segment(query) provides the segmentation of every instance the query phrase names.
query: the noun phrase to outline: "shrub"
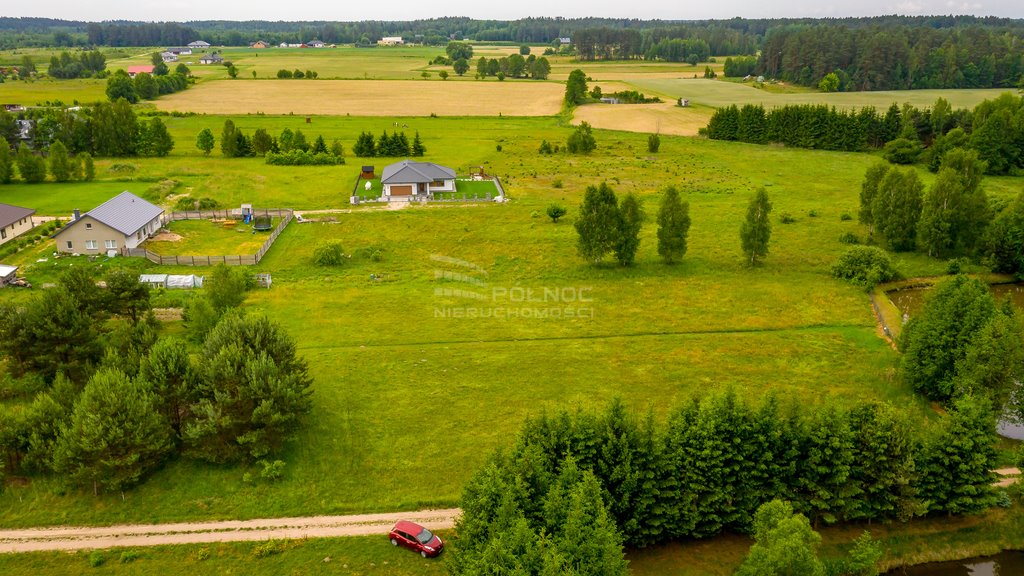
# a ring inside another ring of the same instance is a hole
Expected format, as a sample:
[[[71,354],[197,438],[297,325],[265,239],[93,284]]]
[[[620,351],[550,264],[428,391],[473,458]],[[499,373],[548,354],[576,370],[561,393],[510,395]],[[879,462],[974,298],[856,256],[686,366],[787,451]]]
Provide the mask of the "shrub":
[[[174,206],[174,211],[190,211],[196,209],[196,201],[190,196],[187,195],[182,197],[177,200]]]
[[[121,563],[129,563],[139,558],[139,553],[135,551],[131,550],[127,550],[121,553],[120,560]]]
[[[880,283],[896,279],[898,275],[887,252],[880,248],[867,246],[856,246],[847,250],[831,268],[831,273],[833,277],[845,279],[869,289]]]
[[[203,197],[198,202],[198,208],[201,210],[210,210],[215,209],[219,206],[219,202],[214,199],[207,197]]]
[[[268,152],[265,157],[266,164],[273,165],[288,165],[292,166],[301,165],[340,165],[345,164],[345,158],[331,154],[317,153],[312,153],[300,150],[289,150],[291,151],[278,153]]]
[[[843,212],[840,216],[840,220],[843,221],[848,221],[852,220],[852,216],[848,213],[847,212]]]
[[[556,189],[560,189],[563,188],[563,181],[560,179],[555,179],[552,183],[552,187]]]
[[[557,223],[558,220],[567,213],[567,209],[565,207],[558,204],[552,204],[547,207],[546,212],[547,216],[551,219],[553,223]]]
[[[793,223],[797,221],[791,214],[787,212],[780,213],[780,223],[785,224]]]
[[[281,552],[281,548],[278,542],[274,540],[270,540],[257,544],[252,551],[252,556],[255,558],[264,558]]]
[[[273,461],[261,461],[263,468],[261,473],[261,477],[266,480],[275,481],[280,479],[284,476],[285,462],[280,460],[275,460]]]
[[[319,245],[314,249],[313,256],[313,260],[317,265],[326,266],[335,266],[343,264],[344,255],[342,246],[340,241],[330,241]]]
[[[648,151],[651,153],[657,153],[660,148],[660,136],[657,134],[651,134],[648,138]]]
[[[816,217],[818,216],[818,212],[817,211],[812,209],[808,213],[808,217]]]
[[[857,235],[851,232],[846,232],[839,237],[839,242],[844,244],[848,244],[855,245],[860,244],[860,240]]]
[[[947,264],[947,268],[946,272],[950,275],[955,275],[960,274],[969,262],[966,258],[956,258],[949,260]]]
[[[108,171],[115,173],[132,173],[136,171],[136,166],[132,164],[122,163],[114,163],[109,167]]]
[[[98,551],[94,551],[89,554],[88,560],[91,567],[95,568],[100,566],[104,564],[105,560],[104,555]]]
[[[883,157],[890,162],[896,164],[913,164],[922,152],[922,146],[919,142],[905,138],[898,138],[885,144],[884,148]]]

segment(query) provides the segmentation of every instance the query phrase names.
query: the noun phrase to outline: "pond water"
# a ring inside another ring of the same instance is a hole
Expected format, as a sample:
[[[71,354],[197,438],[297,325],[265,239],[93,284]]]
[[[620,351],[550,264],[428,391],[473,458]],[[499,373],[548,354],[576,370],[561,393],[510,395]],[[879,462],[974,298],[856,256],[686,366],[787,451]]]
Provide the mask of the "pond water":
[[[923,308],[925,300],[932,288],[908,288],[887,292],[887,295],[896,307],[908,317],[912,316]],[[1009,298],[1017,308],[1024,309],[1024,284],[997,284],[990,287],[998,303]],[[998,431],[1001,436],[1013,439],[1024,440],[1024,426],[1004,419],[999,422]],[[1024,576],[1024,568],[1018,573]]]
[[[897,569],[886,573],[886,576],[1019,576],[1024,575],[1024,552],[1018,551],[1007,551],[994,556],[981,557],[958,561],[926,564]]]
[[[887,296],[900,311],[911,316],[922,309],[927,295],[931,292],[932,288],[909,288],[887,292]],[[1024,308],[1024,284],[997,284],[990,287],[998,303],[1002,301],[1008,296],[1017,308]]]

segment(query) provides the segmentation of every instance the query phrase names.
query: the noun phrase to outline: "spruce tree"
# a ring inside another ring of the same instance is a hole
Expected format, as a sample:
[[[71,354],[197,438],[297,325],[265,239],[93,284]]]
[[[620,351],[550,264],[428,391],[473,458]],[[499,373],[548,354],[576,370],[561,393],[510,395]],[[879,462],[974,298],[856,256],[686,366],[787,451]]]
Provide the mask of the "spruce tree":
[[[995,415],[990,400],[980,395],[965,395],[954,402],[952,409],[942,420],[936,434],[928,441],[920,458],[921,477],[920,484],[920,498],[927,503],[930,511],[958,514],[974,513],[989,507],[995,503],[995,495],[991,487],[994,477],[991,471],[996,463],[995,445],[997,440]]]
[[[741,227],[740,233],[742,249],[750,265],[755,265],[759,258],[767,257],[771,230],[770,215],[772,207],[767,194],[764,188],[760,188],[750,202],[745,220]]]
[[[326,143],[322,135],[318,135],[316,139],[312,148],[312,154],[327,154],[328,152]]]
[[[622,200],[619,207],[620,219],[620,230],[614,251],[616,258],[621,265],[626,266],[632,265],[640,244],[640,233],[645,215],[640,199],[631,191]]]
[[[580,256],[593,263],[599,263],[606,254],[614,250],[619,239],[622,218],[615,194],[606,181],[597,186],[587,186],[583,203],[579,210],[579,215],[574,224],[578,237],[577,248]]]
[[[415,157],[420,157],[424,155],[426,150],[420,138],[418,131],[417,131],[414,138],[411,149],[411,155]]]
[[[658,253],[666,263],[670,264],[679,260],[686,254],[688,233],[691,223],[689,212],[689,203],[681,200],[679,192],[674,186],[669,186],[665,191],[659,207],[657,236],[658,240]]]
[[[304,134],[301,130],[295,130],[292,141],[292,148],[299,151],[307,152],[310,147]]]

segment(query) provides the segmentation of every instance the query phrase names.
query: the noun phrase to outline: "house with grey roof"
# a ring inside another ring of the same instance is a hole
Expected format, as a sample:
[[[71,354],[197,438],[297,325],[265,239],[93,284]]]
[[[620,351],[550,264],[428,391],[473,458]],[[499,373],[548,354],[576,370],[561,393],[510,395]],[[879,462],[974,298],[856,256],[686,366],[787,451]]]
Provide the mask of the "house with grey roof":
[[[432,199],[434,192],[454,192],[456,175],[453,169],[430,162],[419,162],[407,160],[386,166],[382,172],[381,181],[383,189],[383,198],[419,196]]]
[[[81,215],[77,209],[71,221],[53,235],[59,252],[81,254],[102,254],[114,250],[120,252],[136,247],[155,233],[161,228],[163,209],[129,192],[125,191],[97,207]]]
[[[218,52],[213,52],[203,56],[199,59],[200,64],[223,64],[224,59]]]
[[[186,45],[193,50],[198,49],[204,50],[212,46],[207,42],[200,40],[195,41],[191,42]]]
[[[33,228],[34,224],[32,216],[35,214],[35,210],[7,204],[0,203],[0,246],[21,234]]]

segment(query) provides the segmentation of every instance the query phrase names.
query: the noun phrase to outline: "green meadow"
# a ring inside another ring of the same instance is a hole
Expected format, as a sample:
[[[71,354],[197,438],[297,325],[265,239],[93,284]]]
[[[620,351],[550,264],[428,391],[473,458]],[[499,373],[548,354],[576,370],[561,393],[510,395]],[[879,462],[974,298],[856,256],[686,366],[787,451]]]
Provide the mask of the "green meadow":
[[[329,167],[267,166],[261,158],[229,159],[195,149],[196,134],[207,127],[219,138],[225,115],[162,116],[177,145],[167,158],[98,158],[95,182],[0,185],[0,202],[32,207],[41,215],[67,217],[75,208],[86,211],[125,189],[168,207],[181,195],[215,199],[223,209],[241,206],[330,211],[318,222],[292,223],[253,272],[273,274],[273,288],[252,290],[243,308],[279,322],[294,339],[314,378],[314,409],[299,437],[287,450],[284,478],[277,482],[243,483],[244,468],[174,460],[129,493],[98,495],[64,487],[58,478],[32,475],[0,493],[0,527],[102,524],[392,511],[456,505],[464,483],[493,450],[508,446],[525,416],[576,406],[596,410],[618,396],[635,411],[664,417],[676,404],[710,391],[733,389],[754,400],[768,394],[807,406],[875,399],[902,407],[927,426],[936,413],[896,378],[898,356],[880,335],[867,292],[829,277],[829,267],[847,247],[838,240],[845,233],[868,236],[856,219],[861,179],[878,155],[801,150],[662,135],[658,154],[647,152],[647,134],[595,129],[599,149],[587,156],[537,153],[541,140],[563,144],[571,132],[567,117],[467,117],[231,116],[237,128],[250,135],[259,127],[277,136],[285,128],[343,143],[348,163]],[[394,574],[443,572],[443,564],[393,552],[384,538],[300,541],[267,558],[254,559],[252,543],[140,549],[138,559],[121,563],[120,552],[110,552],[96,573],[131,574],[186,569],[194,573],[313,573]],[[420,133],[429,160],[454,168],[461,178],[480,168],[501,178],[510,199],[507,203],[435,204],[397,209],[348,203],[362,165],[374,165],[377,173],[397,158],[357,158],[349,155],[359,133]],[[730,82],[678,79],[694,72],[689,65],[555,61],[554,75],[579,66],[596,78],[627,82],[643,91],[707,106],[823,102],[844,106],[888,106],[893,100],[927,107],[940,95],[959,107],[971,105],[999,91],[928,91],[848,94],[774,93]],[[442,48],[226,49],[224,55],[239,67],[239,89],[251,89],[281,68],[315,69],[322,78],[415,79]],[[617,193],[637,192],[648,213],[636,266],[592,265],[577,257],[573,222],[586,187],[606,180]],[[724,538],[630,554],[635,573],[726,574],[750,546],[745,538]],[[70,266],[125,267],[140,272],[209,273],[210,268],[160,267],[141,259],[53,258],[50,240],[10,258],[35,285],[53,281]],[[681,263],[667,267],[657,258],[654,215],[667,185],[680,187],[692,213],[688,252]],[[738,233],[750,196],[764,186],[774,205],[770,253],[763,266],[745,266]],[[75,90],[103,95],[102,80],[0,84],[0,101],[84,100]],[[4,574],[81,573],[88,565],[89,553],[0,556]],[[245,232],[202,233],[201,223],[175,223],[187,245],[218,252]],[[916,254],[897,255],[897,268],[907,277],[942,275],[947,263]],[[311,258],[316,246],[336,239],[352,257],[338,268],[316,267]],[[985,178],[990,196],[1006,201],[1024,190],[1021,177]],[[909,555],[922,547],[911,529],[905,541],[893,529],[891,547]],[[190,66],[203,82],[227,77],[223,67]],[[543,214],[553,202],[570,211],[557,225]],[[181,305],[188,293],[158,293],[159,305]],[[826,553],[838,553],[851,538],[826,536]],[[1018,510],[995,524],[1010,532],[1020,523]],[[0,300],[23,301],[32,292],[4,290]],[[146,63],[148,51],[118,59],[118,64]],[[296,89],[316,90],[315,81],[295,80]],[[166,333],[183,333],[180,322],[168,322]],[[495,57],[514,47],[487,47]],[[994,542],[997,530],[977,537]],[[935,176],[918,168],[927,185]]]
[[[242,484],[242,470],[177,460],[125,495],[92,496],[62,489],[57,479],[37,477],[0,495],[1,525],[137,522],[399,510],[456,504],[463,483],[492,450],[507,445],[526,415],[573,405],[594,409],[619,396],[637,411],[663,415],[677,403],[710,390],[732,388],[756,398],[768,393],[800,403],[851,402],[868,398],[888,401],[929,418],[927,405],[893,378],[897,357],[878,335],[866,292],[828,277],[829,266],[846,247],[837,240],[843,232],[867,233],[861,226],[840,216],[856,213],[860,179],[874,156],[735,144],[665,136],[659,154],[647,154],[643,134],[597,131],[599,149],[590,156],[538,155],[539,140],[563,141],[570,131],[555,118],[511,119],[455,118],[400,119],[423,136],[430,160],[453,166],[462,175],[478,165],[503,178],[509,203],[441,204],[395,210],[347,205],[360,165],[372,162],[380,171],[391,159],[353,159],[339,167],[270,167],[257,159],[204,158],[191,144],[203,126],[219,131],[223,117],[165,118],[178,146],[169,158],[98,161],[98,181],[85,184],[12,185],[0,188],[0,201],[39,207],[42,214],[66,215],[75,207],[86,210],[125,188],[157,201],[185,193],[217,199],[221,205],[345,210],[329,215],[333,222],[291,224],[255,271],[273,274],[274,288],[250,292],[245,308],[278,321],[295,339],[315,378],[315,411],[288,453],[286,478],[274,484]],[[656,256],[653,222],[647,223],[636,267],[592,266],[576,257],[572,219],[585,187],[606,179],[618,193],[638,192],[652,218],[662,189],[670,184],[683,188],[693,219],[688,254],[678,266],[664,266]],[[749,269],[740,255],[738,231],[748,198],[759,185],[767,187],[777,216],[787,211],[797,222],[776,225],[766,265]],[[262,126],[275,133],[288,126],[349,144],[360,131],[391,128],[390,119],[351,118],[246,116],[233,118],[246,133]],[[53,249],[46,243],[16,259],[32,283],[50,281],[65,267],[88,262],[74,257],[37,263]],[[352,258],[338,269],[312,265],[313,248],[329,240],[339,240]],[[911,254],[900,258],[900,269],[908,276],[942,273],[946,264]],[[168,272],[209,272],[204,268],[158,267],[143,261],[116,259],[99,265]],[[1020,179],[989,179],[993,195],[1008,197],[1020,190]],[[554,225],[542,213],[552,201],[569,206],[569,216]]]

